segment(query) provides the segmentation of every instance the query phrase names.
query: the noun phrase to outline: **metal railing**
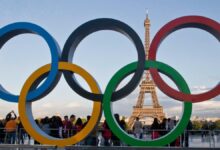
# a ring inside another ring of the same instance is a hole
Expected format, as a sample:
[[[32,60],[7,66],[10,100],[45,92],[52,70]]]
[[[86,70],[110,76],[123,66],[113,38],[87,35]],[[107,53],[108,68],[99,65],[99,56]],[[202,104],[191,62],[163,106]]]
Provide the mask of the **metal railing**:
[[[187,130],[173,142],[166,146],[167,147],[197,147],[216,148],[220,148],[220,130]],[[26,133],[24,129],[16,130],[15,132],[11,133],[6,132],[4,129],[0,128],[0,144],[8,144],[29,145],[40,145],[35,140]],[[89,138],[94,138],[92,139],[97,141],[96,142],[94,146],[105,146],[104,142],[105,142],[103,137],[102,135],[103,131],[104,130],[100,129],[95,132],[94,132],[86,139],[77,144],[75,145],[77,146],[91,145],[86,142]],[[159,137],[169,132],[170,131],[164,130],[151,130],[145,129],[141,134],[141,136],[137,136],[145,140],[152,140],[152,133],[157,132],[158,132]],[[67,138],[75,134],[77,132],[74,130],[62,130],[62,137],[60,138]],[[59,133],[61,132],[57,129],[47,129],[50,130],[45,132],[49,134],[50,135],[55,135],[51,133],[61,134]],[[108,141],[110,146],[114,146],[114,140],[110,138]],[[124,142],[120,141],[118,141],[119,143],[118,147],[119,146],[127,146]],[[131,136],[136,137],[135,136],[131,131],[129,132],[128,132]]]

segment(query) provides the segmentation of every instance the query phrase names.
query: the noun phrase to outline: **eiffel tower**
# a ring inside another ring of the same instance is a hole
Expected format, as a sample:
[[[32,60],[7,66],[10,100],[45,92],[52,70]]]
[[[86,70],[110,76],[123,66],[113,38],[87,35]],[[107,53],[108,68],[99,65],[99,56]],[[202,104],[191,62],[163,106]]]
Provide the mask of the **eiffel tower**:
[[[164,111],[163,113],[163,108],[159,103],[156,91],[156,86],[151,78],[150,72],[148,71],[149,70],[145,71],[143,78],[140,85],[140,90],[136,106],[133,107],[133,111],[129,119],[128,124],[128,126],[131,130],[136,118],[137,117],[141,119],[141,118],[148,117],[157,118],[160,120],[162,120],[165,116]],[[147,13],[146,18],[144,23],[145,31],[145,46],[146,60],[148,60],[149,49],[150,43],[150,21]],[[153,105],[151,106],[144,106],[144,103],[145,95],[147,93],[151,94],[152,102]]]

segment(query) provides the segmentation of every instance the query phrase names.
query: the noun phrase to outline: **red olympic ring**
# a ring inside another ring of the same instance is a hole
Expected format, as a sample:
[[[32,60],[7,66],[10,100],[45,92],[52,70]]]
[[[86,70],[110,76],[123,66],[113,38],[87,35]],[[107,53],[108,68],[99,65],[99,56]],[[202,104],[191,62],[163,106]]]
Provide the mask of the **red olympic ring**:
[[[159,47],[163,40],[174,31],[184,28],[192,27],[197,28],[204,30],[208,32],[218,39],[219,42],[220,40],[220,24],[217,22],[211,19],[205,17],[199,16],[184,16],[171,21],[162,27],[157,33],[152,42],[150,46],[149,55],[149,60],[156,60],[156,54]],[[203,93],[197,94],[185,94],[176,90],[171,87],[166,83],[164,81],[159,74],[157,70],[158,69],[149,68],[150,72],[154,81],[160,90],[162,91],[169,96],[181,101],[186,101],[195,103],[196,102],[200,102],[208,100],[219,95],[220,93],[220,84],[216,85],[214,88],[209,91]]]

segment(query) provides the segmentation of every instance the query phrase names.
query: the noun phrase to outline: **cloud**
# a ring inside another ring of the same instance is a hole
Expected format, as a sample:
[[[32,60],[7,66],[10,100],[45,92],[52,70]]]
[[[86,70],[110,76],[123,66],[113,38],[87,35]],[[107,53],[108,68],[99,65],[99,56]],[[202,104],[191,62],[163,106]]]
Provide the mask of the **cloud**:
[[[172,113],[177,113],[181,112],[183,108],[181,107],[183,106],[174,106],[166,110],[169,112]]]
[[[198,86],[194,86],[190,89],[191,91],[191,93],[195,93],[195,94],[199,93],[203,93],[209,91],[211,88],[204,85],[200,85]]]
[[[211,100],[215,101],[220,101],[220,96],[216,96],[216,97]]]
[[[49,103],[44,103],[43,102],[42,107],[47,108],[51,108],[55,106],[53,104],[48,102]]]
[[[80,101],[78,99],[73,101],[74,100],[70,99],[64,101],[64,100],[57,102],[59,103],[53,102],[48,102],[49,100],[46,102],[42,101],[38,102],[40,103],[34,104],[33,114],[37,117],[50,116],[56,114],[60,114],[61,116],[74,114],[77,116],[85,116],[89,114],[91,114],[92,108],[92,101],[91,103],[84,100]],[[217,96],[211,100],[203,102],[193,104],[193,112],[192,116],[211,117],[220,117],[220,96]],[[133,110],[133,106],[135,106],[137,102],[138,97],[140,88],[138,87],[130,94],[124,98],[120,100],[113,103],[113,113],[118,113],[121,115],[126,116],[130,116]],[[164,94],[159,90],[157,90],[157,94],[159,102],[162,105],[167,116],[181,115],[182,111],[183,103],[172,99],[166,95]],[[17,114],[17,104],[5,102],[6,101],[0,101],[0,105],[3,107],[0,110],[0,118],[4,118],[7,113],[12,110],[15,110]],[[192,87],[192,90],[201,93],[205,91],[210,90],[210,88],[202,85],[203,86],[196,86]],[[151,94],[145,94],[145,104],[152,104],[151,98]]]
[[[79,103],[73,102],[68,103],[65,107],[68,108],[73,108],[82,107]]]
[[[204,101],[206,102],[202,102],[194,104],[194,110],[197,111],[205,111],[210,110],[208,111],[220,110],[220,101]]]

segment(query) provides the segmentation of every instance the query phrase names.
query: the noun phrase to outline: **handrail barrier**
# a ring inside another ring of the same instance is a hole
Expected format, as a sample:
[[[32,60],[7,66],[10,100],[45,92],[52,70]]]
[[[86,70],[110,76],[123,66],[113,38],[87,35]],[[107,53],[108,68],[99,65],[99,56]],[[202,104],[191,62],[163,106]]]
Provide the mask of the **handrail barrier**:
[[[166,146],[165,147],[197,147],[216,148],[220,148],[220,130],[184,130],[186,131],[173,142]],[[25,145],[35,145],[39,146],[40,144],[27,134],[24,129],[18,129],[14,132],[7,132],[4,128],[0,128],[0,145],[8,144]],[[98,129],[98,130],[92,133],[83,141],[75,145],[76,146],[84,146],[88,145],[93,146],[105,146],[104,141],[104,137],[102,136],[103,130],[104,129]],[[49,128],[43,131],[47,133],[48,135],[54,136],[58,138],[67,138],[73,135],[77,132],[76,130],[72,130],[56,129]],[[169,132],[168,130],[153,130],[145,129],[141,134],[143,135],[139,136],[144,140],[152,140],[152,136],[155,132],[159,133],[159,137]],[[107,141],[109,142],[109,146],[115,146],[114,141],[115,139],[111,138]],[[126,144],[121,141],[119,141],[119,145],[116,146],[127,146]],[[131,136],[135,137],[132,131],[127,131]],[[120,140],[118,139],[116,137],[116,140]]]

